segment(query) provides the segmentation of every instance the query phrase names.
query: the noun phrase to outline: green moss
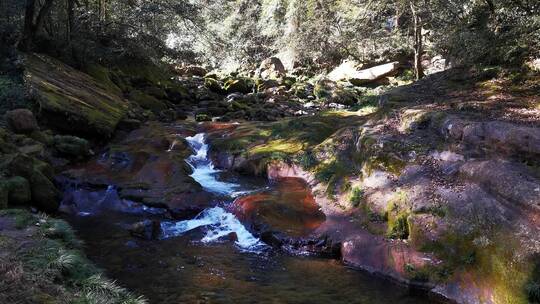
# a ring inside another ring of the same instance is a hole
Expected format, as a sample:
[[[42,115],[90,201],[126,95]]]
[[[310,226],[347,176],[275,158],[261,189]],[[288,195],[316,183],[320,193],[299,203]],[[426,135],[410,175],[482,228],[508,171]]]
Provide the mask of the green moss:
[[[351,204],[353,207],[357,207],[360,205],[364,198],[364,190],[363,190],[358,187],[354,187],[350,193],[349,200]]]
[[[387,221],[387,237],[395,239],[407,239],[410,234],[410,229],[409,225],[408,218],[411,212],[410,209],[408,198],[405,192],[399,191],[394,194],[394,198],[387,204],[386,215]]]
[[[110,91],[118,95],[122,95],[122,90],[114,83],[112,79],[110,70],[100,65],[96,64],[92,64],[85,67],[85,72],[91,76],[102,84]]]
[[[534,280],[534,261],[520,259],[517,255],[520,251],[519,241],[510,233],[502,231],[497,231],[487,227],[477,227],[476,229],[466,232],[448,232],[438,241],[425,245],[423,250],[435,253],[445,263],[440,266],[445,268],[452,273],[468,272],[472,279],[487,285],[492,290],[494,303],[528,303],[529,294],[527,288]]]
[[[211,121],[213,119],[207,114],[197,114],[195,118],[196,121],[201,122],[207,121]]]
[[[167,109],[167,105],[163,102],[154,97],[142,92],[138,90],[134,90],[130,92],[129,99],[135,102],[145,109],[150,110],[155,113],[157,114],[161,111]]]

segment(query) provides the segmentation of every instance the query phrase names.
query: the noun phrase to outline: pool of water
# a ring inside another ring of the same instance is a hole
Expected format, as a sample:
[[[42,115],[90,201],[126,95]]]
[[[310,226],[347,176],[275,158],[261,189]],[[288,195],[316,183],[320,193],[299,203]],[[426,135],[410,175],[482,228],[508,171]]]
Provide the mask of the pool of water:
[[[254,253],[240,250],[233,240],[222,239],[218,242],[206,242],[200,241],[206,233],[204,229],[194,229],[177,237],[156,241],[147,241],[130,237],[123,227],[128,224],[139,220],[137,216],[115,213],[109,213],[98,217],[79,217],[70,219],[86,244],[86,254],[96,263],[105,270],[109,276],[134,292],[144,295],[152,303],[353,303],[391,303],[395,304],[418,303],[431,303],[425,297],[411,295],[408,290],[389,282],[343,266],[340,261],[288,256],[268,250],[260,253]]]
[[[192,177],[200,183],[205,190],[218,195],[215,207],[207,209],[193,219],[182,221],[166,221],[160,212],[118,198],[113,186],[102,192],[88,192],[71,189],[71,195],[82,212],[75,212],[66,218],[76,229],[86,245],[85,250],[90,259],[106,271],[109,276],[135,293],[145,296],[151,303],[321,303],[365,303],[422,304],[431,302],[424,296],[414,296],[406,289],[392,283],[343,266],[340,262],[335,260],[290,256],[273,250],[252,234],[233,213],[228,212],[226,206],[243,193],[269,190],[259,186],[220,178],[221,172],[215,169],[207,157],[208,146],[204,141],[204,133],[187,138],[195,153],[187,160],[194,170]],[[144,219],[160,219],[163,235],[157,240],[143,240],[131,236],[126,228]],[[278,198],[289,197],[276,192],[287,192],[287,187],[273,187],[270,196]],[[90,202],[103,202],[96,205]]]

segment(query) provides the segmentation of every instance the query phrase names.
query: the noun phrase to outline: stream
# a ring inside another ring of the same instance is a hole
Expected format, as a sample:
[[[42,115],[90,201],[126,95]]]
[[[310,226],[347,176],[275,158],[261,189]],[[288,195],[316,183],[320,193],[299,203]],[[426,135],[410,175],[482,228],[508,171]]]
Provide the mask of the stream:
[[[149,208],[137,203],[119,198],[114,186],[110,186],[105,190],[80,190],[76,185],[66,190],[77,204],[78,212],[66,217],[84,241],[86,254],[113,279],[135,293],[143,295],[152,303],[367,303],[419,304],[431,302],[424,296],[411,294],[409,290],[390,282],[344,266],[337,260],[290,255],[274,250],[254,235],[229,208],[233,201],[248,194],[263,191],[287,191],[282,188],[239,178],[231,178],[231,173],[221,172],[215,168],[208,156],[209,147],[205,140],[203,133],[185,138],[195,153],[186,160],[193,170],[192,177],[208,192],[214,194],[215,204],[191,219],[179,221],[167,220],[160,208]],[[126,228],[144,220],[153,220],[159,223],[161,233],[159,238],[151,240],[132,237]]]

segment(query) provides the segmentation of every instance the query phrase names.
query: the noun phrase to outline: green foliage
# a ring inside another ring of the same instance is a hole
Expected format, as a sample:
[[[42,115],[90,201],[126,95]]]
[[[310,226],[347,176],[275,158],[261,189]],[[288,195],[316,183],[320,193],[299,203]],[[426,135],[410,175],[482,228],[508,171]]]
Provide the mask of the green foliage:
[[[354,187],[351,192],[350,195],[349,201],[353,207],[358,207],[361,203],[364,198],[364,190],[363,190],[358,187]]]

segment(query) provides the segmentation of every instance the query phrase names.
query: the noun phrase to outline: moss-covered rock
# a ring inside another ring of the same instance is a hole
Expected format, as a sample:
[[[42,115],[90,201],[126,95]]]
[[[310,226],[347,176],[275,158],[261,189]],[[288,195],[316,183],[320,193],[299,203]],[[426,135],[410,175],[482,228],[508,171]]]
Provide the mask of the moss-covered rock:
[[[199,122],[210,121],[213,119],[207,114],[200,113],[202,114],[197,114],[195,118],[196,121]]]
[[[9,197],[9,206],[18,205],[24,205],[30,203],[32,198],[31,195],[31,191],[30,184],[28,180],[24,178],[19,176],[15,176],[6,180],[6,182],[9,192],[8,199]]]
[[[60,154],[71,157],[78,158],[82,158],[90,155],[90,146],[89,142],[85,139],[74,136],[64,136],[58,135],[54,137],[54,147]]]
[[[220,94],[224,92],[223,88],[220,82],[214,78],[208,77],[204,79],[204,82],[206,87],[212,91]]]
[[[250,80],[252,79],[242,78],[234,78],[226,81],[224,85],[224,89],[227,94],[236,93],[240,93],[247,94],[252,92],[253,90],[254,85],[253,81]]]
[[[55,211],[59,208],[60,194],[52,182],[52,172],[50,172],[50,166],[44,163],[23,154],[11,155],[7,165],[9,171],[12,176],[19,176],[23,177],[29,181],[31,190],[32,202],[39,208],[46,211]]]
[[[158,99],[143,92],[138,90],[134,90],[130,92],[128,99],[135,102],[139,105],[144,109],[151,110],[153,113],[158,114],[163,110],[167,109],[167,105],[162,101],[158,100]]]
[[[40,110],[41,119],[47,124],[57,129],[75,134],[88,135],[94,137],[111,136],[120,120],[125,116],[127,109],[125,101],[117,95],[115,91],[108,88],[88,75],[74,69],[57,60],[41,54],[30,54],[25,57],[25,75]]]

